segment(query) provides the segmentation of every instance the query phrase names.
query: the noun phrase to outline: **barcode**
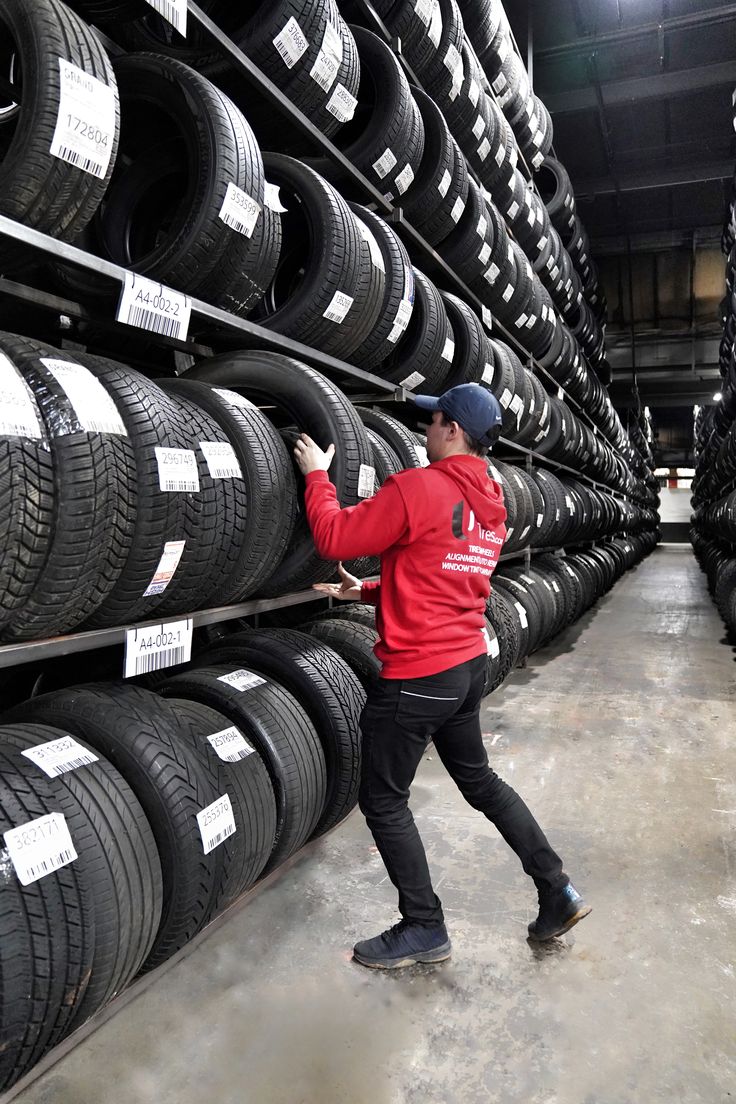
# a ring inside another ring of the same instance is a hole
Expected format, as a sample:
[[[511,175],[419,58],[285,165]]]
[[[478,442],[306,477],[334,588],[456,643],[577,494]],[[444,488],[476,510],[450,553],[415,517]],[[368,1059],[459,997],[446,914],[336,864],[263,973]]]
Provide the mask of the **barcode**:
[[[168,318],[155,312],[139,307],[133,307],[128,311],[127,324],[148,330],[169,337],[179,337],[181,330],[181,321],[174,318]]]
[[[28,436],[39,437],[38,431],[32,432],[28,421],[22,422],[12,422],[0,421],[0,435],[7,436]]]
[[[283,42],[278,38],[272,40],[278,52],[287,67],[291,68],[295,63],[292,59],[291,52],[287,50]]]
[[[93,755],[87,755],[67,760],[63,763],[51,766],[50,765],[43,768],[49,777],[57,777],[69,771],[84,766],[91,765],[97,761],[97,757]]]
[[[29,866],[25,868],[25,875],[28,883],[38,880],[46,875],[55,871],[73,861],[76,856],[73,851],[65,850],[41,861],[34,866]]]
[[[184,18],[182,21],[182,12],[169,0],[154,0],[152,6],[169,22],[178,30],[183,34],[185,30],[186,10],[183,14]]]
[[[224,223],[240,233],[249,236],[252,232],[252,227],[238,219],[227,213],[219,215]]]
[[[235,833],[236,829],[235,824],[228,824],[217,834],[209,838],[208,842],[209,844],[208,851],[215,848],[227,838]]]
[[[185,647],[179,647],[156,652],[146,655],[138,655],[135,660],[135,675],[146,674],[166,667],[178,665],[187,661],[186,651]]]
[[[90,174],[94,175],[99,178],[104,178],[105,174],[105,167],[101,162],[80,156],[78,153],[65,146],[60,146],[57,155],[60,158]]]
[[[183,479],[179,480],[164,478],[160,484],[160,489],[164,491],[179,492],[195,492],[199,490],[198,483],[192,480]]]

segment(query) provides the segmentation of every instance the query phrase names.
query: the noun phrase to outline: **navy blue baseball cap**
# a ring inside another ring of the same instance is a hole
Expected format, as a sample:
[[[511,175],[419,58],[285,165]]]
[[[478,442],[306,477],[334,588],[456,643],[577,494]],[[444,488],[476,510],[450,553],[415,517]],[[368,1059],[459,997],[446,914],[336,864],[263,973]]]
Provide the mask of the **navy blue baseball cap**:
[[[488,390],[475,383],[468,383],[453,387],[440,396],[429,396],[412,394],[413,401],[422,409],[434,412],[441,411],[448,417],[459,424],[471,437],[490,447],[496,442],[502,422],[501,408],[495,396]]]

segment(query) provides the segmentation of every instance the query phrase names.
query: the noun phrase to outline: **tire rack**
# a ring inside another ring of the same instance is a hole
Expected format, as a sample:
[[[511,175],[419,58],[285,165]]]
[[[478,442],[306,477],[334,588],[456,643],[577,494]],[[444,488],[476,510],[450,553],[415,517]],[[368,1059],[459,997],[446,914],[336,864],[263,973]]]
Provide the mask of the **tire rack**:
[[[329,139],[280,91],[196,4],[189,0],[187,12],[255,89],[323,154],[336,164],[404,239],[408,249],[420,255],[428,267],[482,316],[483,304],[444,260],[406,220],[400,207],[394,207]],[[406,390],[346,362],[222,310],[191,296],[192,315],[211,323],[211,339],[216,346],[219,332],[241,338],[247,347],[269,349],[313,364],[332,380],[370,389],[370,394],[348,395],[352,402],[406,402],[408,397]],[[73,319],[89,321],[113,334],[122,332],[173,349],[177,375],[189,365],[188,357],[212,355],[212,347],[125,326],[88,309],[85,305],[0,276],[0,293],[60,316],[61,347],[74,348],[74,340],[62,337]],[[0,670],[39,660],[123,644],[127,630],[161,622],[151,621],[9,645],[0,645]],[[0,215],[0,235],[40,251],[52,259],[65,261],[123,284],[127,269]],[[318,600],[318,593],[308,590],[272,599],[255,599],[240,604],[178,614],[177,619],[191,618],[194,628]],[[530,371],[538,373],[598,436],[603,436],[590,417],[508,330],[494,319],[492,324],[525,362]],[[524,459],[526,470],[531,472],[532,462],[569,474],[595,488],[627,502],[629,497],[566,465],[500,437],[498,445]],[[558,549],[529,548],[499,557],[500,562],[522,559],[528,568],[533,556]],[[381,20],[367,0],[357,0],[383,38],[396,48]],[[107,36],[95,31],[112,54],[122,52]],[[569,547],[595,547],[596,541],[586,541]],[[522,158],[528,176],[532,175]]]

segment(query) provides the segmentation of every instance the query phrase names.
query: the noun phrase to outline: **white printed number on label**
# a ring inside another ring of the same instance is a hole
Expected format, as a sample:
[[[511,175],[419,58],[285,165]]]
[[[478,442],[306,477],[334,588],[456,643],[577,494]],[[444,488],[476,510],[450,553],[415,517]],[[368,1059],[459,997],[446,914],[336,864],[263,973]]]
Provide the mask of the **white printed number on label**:
[[[461,196],[458,196],[449,215],[456,224],[458,222],[465,208],[465,202]]]
[[[339,82],[324,107],[342,123],[349,121],[353,118],[357,104],[357,99],[351,95],[347,88]]]
[[[440,196],[443,197],[446,195],[450,185],[452,177],[449,171],[446,169],[438,185],[438,191]]]
[[[66,361],[49,358],[40,358],[42,363],[46,366],[63,389],[73,408],[82,429],[88,432],[104,432],[128,436],[120,414],[111,397],[100,382],[86,367]]]
[[[392,343],[396,342],[406,329],[410,320],[413,309],[413,304],[407,300],[402,300],[399,306],[392,328],[386,339]]]
[[[484,306],[482,308],[482,319],[483,323],[490,332],[493,328],[493,317],[492,313],[488,307]],[[488,368],[488,365],[485,366]]]
[[[229,795],[226,793],[196,814],[202,840],[204,854],[208,854],[236,832],[236,827]]]
[[[228,442],[216,442],[200,441],[200,448],[205,458],[210,475],[213,479],[236,478],[242,478],[242,471],[233,447]]]
[[[242,669],[239,669],[218,677],[218,681],[221,681],[227,685],[232,687],[240,692],[253,688],[266,682],[264,678],[253,673]]]
[[[338,291],[334,295],[329,305],[323,313],[323,317],[338,324],[342,323],[353,304],[354,298],[342,292]]]
[[[291,17],[280,33],[273,39],[273,43],[286,67],[291,69],[302,56],[308,48],[308,42],[297,20]]]
[[[246,741],[237,727],[234,726],[209,735],[207,739],[218,757],[225,762],[238,762],[254,752],[254,748]]]
[[[140,628],[133,628],[126,631],[124,677],[128,678],[188,662],[191,656],[193,623],[192,618]]]
[[[528,621],[526,611],[524,607],[517,600],[513,603],[516,607],[518,612],[520,622],[523,628],[528,628]]]
[[[407,164],[400,174],[395,179],[395,185],[399,195],[403,194],[414,180],[414,173],[410,164]]]
[[[50,813],[4,832],[4,841],[20,883],[26,886],[76,860],[77,856],[63,813]]]
[[[196,492],[200,491],[199,477],[196,456],[192,450],[155,446],[155,452],[157,461],[160,490],[170,492]]]
[[[432,4],[431,0],[415,0],[414,9],[417,16],[427,28],[429,27],[432,15]]]
[[[493,382],[494,376],[495,375],[493,365],[486,363],[483,372],[482,377],[482,381],[490,386]]]
[[[397,160],[391,149],[387,148],[381,156],[374,162],[372,166],[377,176],[382,179],[396,166]]]
[[[49,777],[57,777],[67,772],[97,762],[99,757],[79,743],[71,736],[66,736],[22,751],[21,754],[35,764]]]
[[[0,352],[0,436],[20,436],[37,439],[42,437],[42,430],[37,409],[29,387],[6,356]]]
[[[362,498],[372,497],[375,491],[375,469],[369,465],[361,464],[359,469],[358,496]]]
[[[491,254],[491,245],[486,242],[483,246],[478,256],[478,260],[481,264],[485,264],[489,258]]]
[[[187,21],[187,0],[145,0],[148,4],[174,26],[177,31],[184,36],[186,35]]]
[[[476,140],[480,140],[481,135],[484,131],[485,127],[485,122],[481,114],[479,114],[472,129],[472,132]]]
[[[183,553],[186,541],[184,540],[165,542],[163,552],[158,565],[149,585],[143,593],[143,597],[161,594],[169,584],[175,572]]]
[[[448,338],[445,343],[442,354],[442,359],[452,362],[455,351],[455,344],[452,339]]]
[[[112,153],[116,126],[116,98],[113,88],[64,59],[59,57],[60,91],[57,120],[50,147],[51,154],[100,179],[105,177]]]
[[[218,216],[228,226],[247,237],[251,236],[256,225],[261,209],[260,205],[232,182],[230,182]]]
[[[116,316],[117,321],[163,335],[183,340],[187,339],[191,310],[191,301],[189,297],[162,285],[130,272],[126,272],[125,279]]]
[[[319,51],[317,58],[310,71],[310,76],[325,92],[329,91],[337,78],[340,64],[334,55],[326,51],[323,46]]]
[[[410,375],[400,382],[400,386],[401,386],[409,390],[413,389],[420,385],[426,378],[418,372],[415,372]]]

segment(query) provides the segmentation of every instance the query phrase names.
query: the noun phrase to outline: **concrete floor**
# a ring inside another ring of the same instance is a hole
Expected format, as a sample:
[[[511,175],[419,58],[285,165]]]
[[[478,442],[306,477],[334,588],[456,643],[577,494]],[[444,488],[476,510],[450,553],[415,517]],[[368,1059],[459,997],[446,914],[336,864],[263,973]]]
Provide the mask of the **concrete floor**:
[[[590,613],[491,698],[483,716],[490,754],[498,770],[525,795],[595,911],[567,937],[540,951],[526,942],[526,924],[535,913],[533,887],[491,826],[462,802],[430,749],[415,784],[413,805],[451,928],[454,952],[450,963],[389,974],[365,970],[349,960],[353,939],[375,933],[395,920],[395,896],[359,814],[307,850],[282,875],[16,1098],[20,1104],[503,1104],[716,1104],[736,1097],[736,726],[734,722],[734,656],[689,548],[662,548],[627,577]]]

